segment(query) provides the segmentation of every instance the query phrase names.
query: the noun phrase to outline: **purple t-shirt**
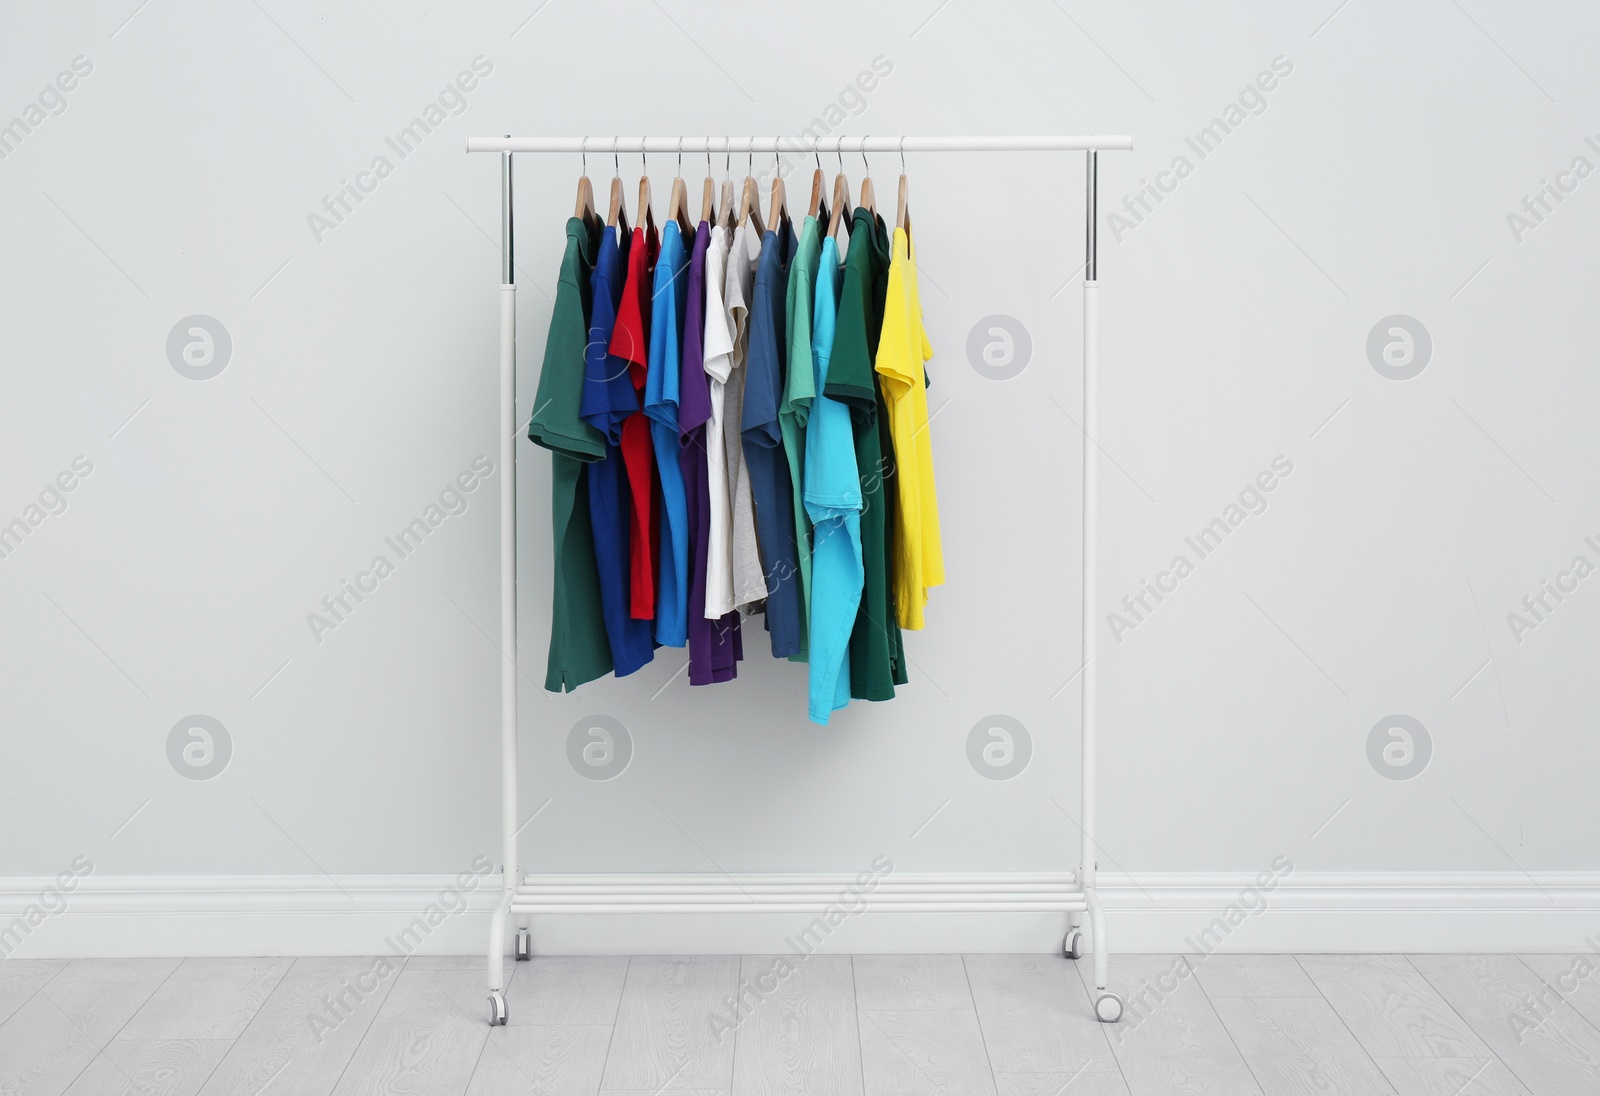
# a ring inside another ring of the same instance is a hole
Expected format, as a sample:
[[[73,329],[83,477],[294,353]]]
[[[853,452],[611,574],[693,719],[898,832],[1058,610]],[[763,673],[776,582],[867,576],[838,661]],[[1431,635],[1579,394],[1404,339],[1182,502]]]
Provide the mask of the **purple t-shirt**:
[[[686,497],[690,573],[688,607],[689,684],[701,685],[730,680],[736,676],[736,663],[743,658],[738,612],[732,612],[717,620],[707,620],[704,614],[710,515],[710,498],[706,430],[711,412],[709,381],[704,369],[705,262],[710,240],[710,226],[703,220],[696,231],[688,269],[682,352],[680,356],[679,401],[680,462]]]

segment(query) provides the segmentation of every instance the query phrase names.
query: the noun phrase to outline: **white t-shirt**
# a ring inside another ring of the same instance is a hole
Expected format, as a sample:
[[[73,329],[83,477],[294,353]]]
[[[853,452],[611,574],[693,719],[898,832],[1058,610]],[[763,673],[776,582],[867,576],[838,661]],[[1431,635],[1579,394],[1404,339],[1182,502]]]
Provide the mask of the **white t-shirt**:
[[[731,542],[731,509],[724,426],[725,386],[731,372],[734,335],[724,299],[724,273],[732,232],[725,227],[714,226],[705,258],[704,369],[709,381],[710,416],[705,431],[709,496],[707,567],[704,616],[714,621],[732,610],[733,593]]]
[[[736,608],[746,612],[766,599],[767,583],[757,542],[753,495],[748,469],[744,462],[741,430],[750,302],[763,236],[748,222],[735,229],[728,254],[722,289],[725,322],[723,336],[729,348],[724,357],[712,358],[711,303],[708,297],[706,348],[706,369],[711,381],[714,419],[720,411],[729,518],[726,535],[719,541],[714,533],[708,550],[707,617],[715,619]],[[711,529],[715,530],[716,492],[713,478]],[[720,550],[725,571],[718,572]],[[720,584],[713,579],[721,573],[727,576]],[[715,432],[708,426],[708,442]]]

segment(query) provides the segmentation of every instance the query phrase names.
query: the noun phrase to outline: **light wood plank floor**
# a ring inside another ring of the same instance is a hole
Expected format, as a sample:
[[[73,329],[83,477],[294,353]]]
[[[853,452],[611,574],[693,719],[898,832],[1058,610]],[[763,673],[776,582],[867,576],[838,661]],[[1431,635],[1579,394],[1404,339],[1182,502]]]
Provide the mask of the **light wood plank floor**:
[[[543,957],[508,967],[509,1026],[491,1030],[486,1023],[483,962],[478,957],[16,961],[0,963],[0,1093],[46,1096],[339,1096],[354,1094],[617,1096],[763,1096],[792,1093],[826,1096],[1178,1096],[1205,1093],[1239,1096],[1585,1096],[1600,1092],[1600,956],[1337,955],[1114,956],[1113,981],[1129,1005],[1121,1025],[1093,1021],[1087,964],[1042,955]]]

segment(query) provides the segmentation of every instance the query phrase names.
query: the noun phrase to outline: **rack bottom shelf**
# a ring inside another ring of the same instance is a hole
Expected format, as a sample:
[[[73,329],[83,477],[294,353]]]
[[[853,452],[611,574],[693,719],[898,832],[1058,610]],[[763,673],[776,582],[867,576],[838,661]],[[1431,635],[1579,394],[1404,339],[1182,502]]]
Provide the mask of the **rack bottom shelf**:
[[[1024,874],[962,877],[960,883],[938,876],[871,877],[866,883],[851,875],[736,875],[682,874],[674,875],[550,875],[525,877],[510,906],[511,913],[568,914],[765,912],[776,913],[819,913],[838,907],[866,912],[1024,913],[1085,911],[1088,906],[1082,890],[1071,875]]]

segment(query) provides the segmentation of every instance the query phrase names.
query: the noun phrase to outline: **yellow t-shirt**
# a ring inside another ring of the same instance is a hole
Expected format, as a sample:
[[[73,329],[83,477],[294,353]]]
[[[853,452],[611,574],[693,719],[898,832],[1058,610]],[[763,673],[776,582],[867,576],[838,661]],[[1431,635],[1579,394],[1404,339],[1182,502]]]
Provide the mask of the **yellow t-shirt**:
[[[924,626],[923,612],[929,587],[943,585],[944,573],[928,416],[924,363],[934,355],[923,326],[914,251],[907,231],[895,228],[882,327],[874,370],[880,375],[895,458],[898,512],[891,539],[894,599],[899,626],[916,631]]]

